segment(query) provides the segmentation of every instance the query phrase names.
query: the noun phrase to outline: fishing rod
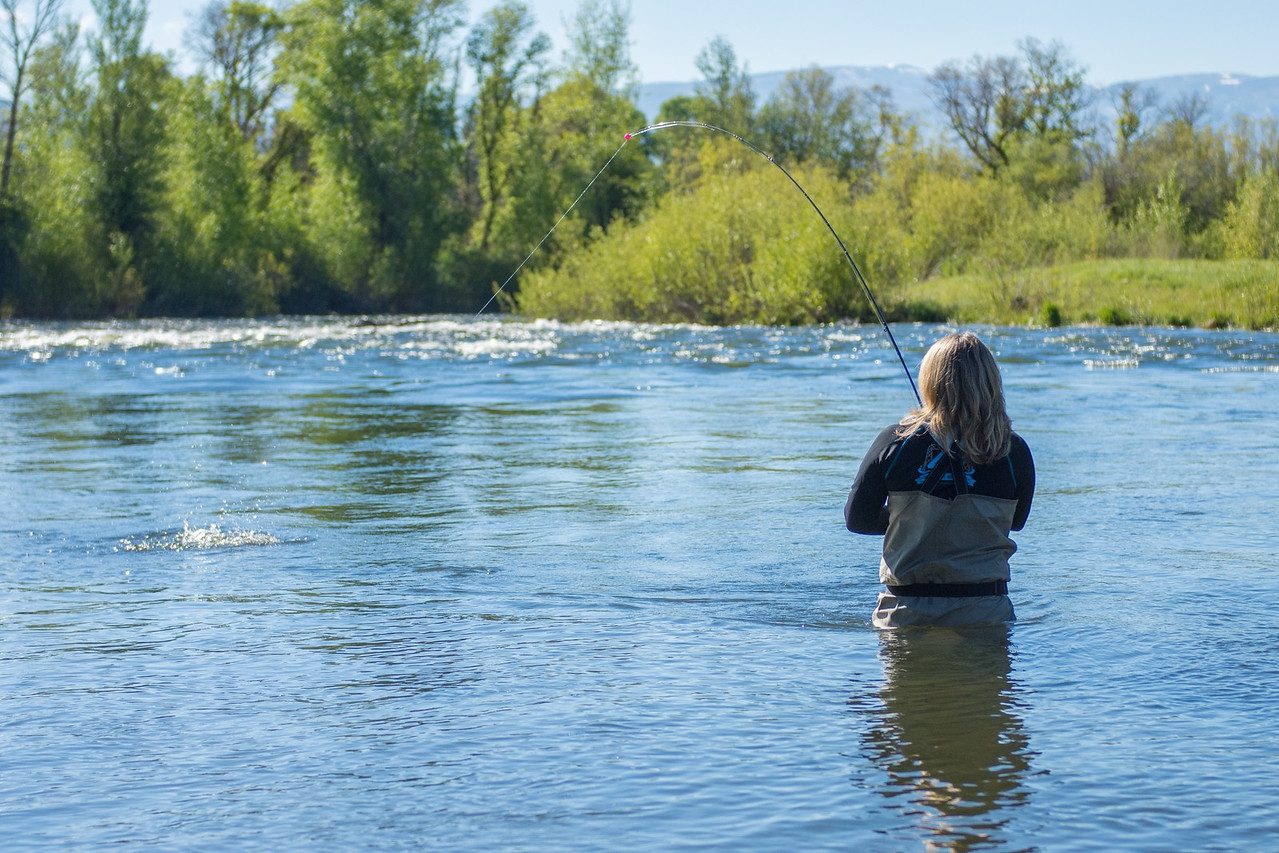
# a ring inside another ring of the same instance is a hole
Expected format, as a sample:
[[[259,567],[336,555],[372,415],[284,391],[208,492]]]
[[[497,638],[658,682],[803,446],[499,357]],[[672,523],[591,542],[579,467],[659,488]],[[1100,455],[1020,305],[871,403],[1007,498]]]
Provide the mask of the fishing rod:
[[[918,403],[922,408],[922,401],[914,379],[886,318],[878,302],[861,271],[843,241],[821,209],[793,175],[770,155],[755,144],[734,132],[708,123],[689,120],[673,120],[653,124],[625,134],[623,142],[542,239],[495,292],[475,316],[480,316],[514,278],[566,218],[631,140],[641,135],[674,127],[690,127],[708,130],[728,136],[747,146],[779,169],[801,193],[821,219],[836,241],[854,273],[867,299],[894,349]]]

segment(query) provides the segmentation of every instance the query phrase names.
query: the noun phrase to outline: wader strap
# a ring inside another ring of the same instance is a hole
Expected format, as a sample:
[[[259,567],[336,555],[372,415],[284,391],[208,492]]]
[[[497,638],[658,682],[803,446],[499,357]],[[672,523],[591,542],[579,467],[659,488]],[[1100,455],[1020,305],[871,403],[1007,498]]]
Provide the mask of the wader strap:
[[[969,493],[962,452],[958,452],[954,457],[942,451],[946,459],[937,458],[928,476],[919,486],[920,491],[930,495],[934,494],[937,487],[941,482],[948,470],[952,474],[956,496]]]
[[[896,586],[887,584],[887,591],[896,596],[931,597],[956,598],[1001,595],[1007,595],[1007,581],[999,580],[980,583],[922,583]]]
[[[969,490],[965,470],[965,466],[962,451],[959,451],[956,456],[950,457],[951,467],[956,495],[961,495],[968,494]]]
[[[940,457],[935,457],[933,466],[925,480],[919,485],[919,490],[932,496],[950,466],[946,465],[944,459]],[[945,456],[944,451],[940,451]]]

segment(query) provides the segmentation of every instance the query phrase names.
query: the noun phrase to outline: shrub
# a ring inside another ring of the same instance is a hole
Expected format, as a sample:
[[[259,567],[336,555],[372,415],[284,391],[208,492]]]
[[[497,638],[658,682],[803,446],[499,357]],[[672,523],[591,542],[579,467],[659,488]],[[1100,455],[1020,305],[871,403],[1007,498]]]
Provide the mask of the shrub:
[[[1273,169],[1267,168],[1246,178],[1236,200],[1230,205],[1222,223],[1223,254],[1227,259],[1279,259],[1279,177]]]
[[[521,284],[518,302],[520,312],[564,319],[604,318],[697,323],[808,323],[850,316],[871,316],[859,286],[830,232],[795,188],[777,170],[732,162],[702,176],[693,192],[667,194],[646,219],[634,224],[618,223],[607,233],[597,229],[583,248],[567,254],[558,268],[530,273]],[[839,234],[858,233],[850,226],[850,208],[833,174],[818,168],[795,173],[798,180],[817,201]]]
[[[1039,314],[1040,320],[1043,325],[1050,328],[1059,328],[1063,323],[1063,319],[1061,310],[1059,306],[1051,302],[1047,302],[1042,305]]]
[[[1121,308],[1111,306],[1102,309],[1099,315],[1099,320],[1103,325],[1118,326],[1132,325],[1134,319],[1128,312]]]

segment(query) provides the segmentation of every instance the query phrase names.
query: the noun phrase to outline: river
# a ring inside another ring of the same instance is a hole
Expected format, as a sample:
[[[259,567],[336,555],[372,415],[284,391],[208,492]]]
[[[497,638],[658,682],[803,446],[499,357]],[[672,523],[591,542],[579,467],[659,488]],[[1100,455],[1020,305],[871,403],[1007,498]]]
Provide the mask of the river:
[[[1012,628],[881,633],[870,628],[880,541],[843,530],[841,506],[865,448],[914,398],[878,327],[727,328],[384,317],[0,325],[0,703],[0,822],[9,849],[90,850],[121,842],[165,849],[566,849],[1165,851],[1263,849],[1279,838],[1279,557],[1279,334],[1222,330],[977,328],[1002,364],[1010,414],[1035,454],[1039,487],[1009,585],[1019,618]],[[896,328],[911,367],[945,326]]]

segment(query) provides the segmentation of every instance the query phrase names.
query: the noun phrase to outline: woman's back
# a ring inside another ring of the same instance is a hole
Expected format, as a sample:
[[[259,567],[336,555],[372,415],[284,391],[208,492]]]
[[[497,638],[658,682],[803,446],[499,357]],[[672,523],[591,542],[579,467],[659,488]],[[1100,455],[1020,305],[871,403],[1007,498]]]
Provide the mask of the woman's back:
[[[865,456],[845,507],[846,526],[854,532],[885,536],[879,579],[889,589],[881,595],[873,621],[880,628],[907,624],[968,624],[991,621],[1010,621],[1015,617],[1007,593],[1009,558],[1017,548],[1008,534],[1025,526],[1034,492],[1034,463],[1026,443],[1009,428],[1003,405],[1002,386],[993,358],[975,334],[945,337],[927,353],[920,373],[925,403],[897,424],[882,431]],[[964,435],[977,437],[967,444]]]

